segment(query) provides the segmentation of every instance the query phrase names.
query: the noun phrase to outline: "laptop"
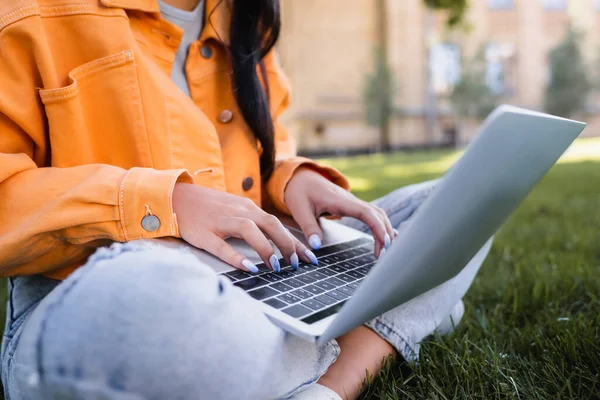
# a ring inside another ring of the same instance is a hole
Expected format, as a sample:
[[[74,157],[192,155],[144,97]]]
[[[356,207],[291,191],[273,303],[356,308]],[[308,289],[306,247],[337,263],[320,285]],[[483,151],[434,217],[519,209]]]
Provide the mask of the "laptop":
[[[322,248],[314,251],[320,263],[316,266],[302,263],[296,272],[281,258],[282,271],[276,274],[265,267],[256,253],[243,241],[232,239],[230,243],[259,266],[260,272],[254,275],[235,269],[207,253],[196,249],[193,254],[260,303],[265,313],[273,323],[297,336],[320,343],[336,338],[369,320],[455,277],[472,258],[485,258],[490,245],[489,239],[553,165],[585,127],[583,123],[510,106],[501,106],[491,113],[463,155],[447,173],[406,225],[380,261],[373,256],[373,237],[330,220],[321,219],[324,235]],[[286,224],[299,239],[303,240],[302,232],[291,224]]]

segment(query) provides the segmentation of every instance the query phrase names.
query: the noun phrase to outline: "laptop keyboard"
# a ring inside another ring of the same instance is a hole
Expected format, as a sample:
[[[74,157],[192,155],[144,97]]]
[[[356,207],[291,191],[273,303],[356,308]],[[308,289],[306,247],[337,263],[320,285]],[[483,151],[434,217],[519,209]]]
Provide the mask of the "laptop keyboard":
[[[269,269],[263,264],[258,264],[260,272],[256,274],[252,274],[239,270],[231,271],[223,274],[237,286],[241,288],[254,298],[306,323],[313,323],[337,312],[358,287],[376,261],[373,251],[373,242],[365,238],[361,238],[352,241],[324,247],[314,252],[319,262],[317,266],[301,262],[297,271],[293,270],[288,262],[282,259],[280,261],[282,268],[280,273],[276,273]]]

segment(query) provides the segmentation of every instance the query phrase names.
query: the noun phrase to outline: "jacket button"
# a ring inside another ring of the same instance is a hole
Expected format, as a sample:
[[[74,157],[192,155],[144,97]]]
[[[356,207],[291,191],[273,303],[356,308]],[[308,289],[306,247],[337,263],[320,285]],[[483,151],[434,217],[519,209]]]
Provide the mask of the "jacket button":
[[[142,218],[141,224],[143,229],[149,232],[153,232],[159,229],[161,223],[160,222],[159,218],[154,215],[147,215]]]
[[[222,123],[228,123],[232,120],[233,116],[233,114],[231,110],[223,110],[219,115],[219,121]]]
[[[201,55],[205,58],[208,59],[212,57],[213,53],[213,51],[210,45],[206,44],[205,44],[201,47],[200,51]]]
[[[251,177],[246,177],[242,182],[242,187],[244,191],[249,191],[253,186],[253,178]]]

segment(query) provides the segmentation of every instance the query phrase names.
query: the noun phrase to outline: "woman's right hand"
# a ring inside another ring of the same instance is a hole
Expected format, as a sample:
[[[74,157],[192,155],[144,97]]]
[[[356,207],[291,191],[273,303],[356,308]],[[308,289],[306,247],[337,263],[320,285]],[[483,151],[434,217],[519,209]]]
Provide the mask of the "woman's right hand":
[[[290,233],[275,216],[265,212],[249,199],[216,190],[190,184],[177,183],[173,191],[172,200],[181,236],[188,243],[212,254],[234,267],[254,273],[258,272],[258,268],[254,264],[225,241],[228,236],[243,239],[259,254],[265,265],[270,267],[278,273],[280,269],[279,262],[272,246],[267,237],[272,240],[294,269],[298,268],[299,256],[303,261],[316,264],[317,262],[315,255]]]

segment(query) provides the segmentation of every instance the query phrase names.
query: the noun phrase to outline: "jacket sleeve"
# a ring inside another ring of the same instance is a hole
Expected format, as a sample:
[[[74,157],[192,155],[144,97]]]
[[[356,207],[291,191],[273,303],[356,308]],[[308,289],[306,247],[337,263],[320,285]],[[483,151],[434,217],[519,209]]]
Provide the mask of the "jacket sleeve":
[[[160,171],[152,169],[134,168],[128,170],[108,165],[89,165],[67,168],[39,168],[32,158],[34,146],[30,138],[4,115],[0,114],[0,223],[0,275],[5,276],[48,272],[79,261],[89,253],[90,248],[101,239],[123,242],[139,238],[151,238],[167,236],[179,236],[170,196],[177,180],[191,182],[191,177],[185,170],[172,170]],[[140,222],[149,212],[160,219],[160,228],[151,232],[144,230]],[[41,264],[35,260],[47,260]],[[57,257],[49,257],[53,252]]]
[[[289,215],[290,213],[284,201],[285,188],[296,170],[301,167],[312,169],[331,181],[335,184],[348,190],[349,184],[346,178],[337,170],[304,157],[297,157],[295,141],[288,134],[279,118],[289,106],[289,85],[286,78],[278,64],[276,54],[272,52],[265,57],[265,62],[269,80],[268,84],[273,118],[275,127],[275,140],[276,162],[274,171],[266,185],[267,199],[276,209]]]

